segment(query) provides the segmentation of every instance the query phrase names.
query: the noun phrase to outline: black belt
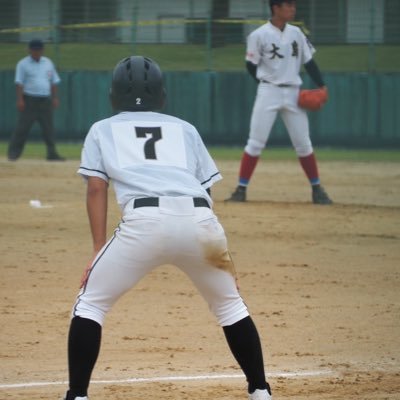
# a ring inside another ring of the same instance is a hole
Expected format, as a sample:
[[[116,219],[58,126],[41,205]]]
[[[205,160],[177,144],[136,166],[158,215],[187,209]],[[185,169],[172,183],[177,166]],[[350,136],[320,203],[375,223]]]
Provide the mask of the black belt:
[[[272,84],[279,87],[291,87],[294,85],[286,84],[275,84],[266,80],[261,80],[261,82],[265,83]]]
[[[48,101],[52,98],[49,96],[34,96],[25,94],[23,95],[25,99],[29,99],[29,100],[41,102],[46,101]]]
[[[133,208],[146,207],[158,207],[159,205],[159,198],[157,197],[149,197],[147,198],[139,198],[134,200]],[[193,201],[194,207],[205,207],[210,208],[210,206],[207,200],[203,198],[199,197],[200,198],[195,197],[197,198],[193,198]]]

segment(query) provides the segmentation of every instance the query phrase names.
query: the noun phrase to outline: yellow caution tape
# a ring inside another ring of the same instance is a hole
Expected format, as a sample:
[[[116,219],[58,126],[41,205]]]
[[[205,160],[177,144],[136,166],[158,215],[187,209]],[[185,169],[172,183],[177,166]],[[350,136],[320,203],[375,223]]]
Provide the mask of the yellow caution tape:
[[[206,19],[191,19],[184,18],[180,19],[172,19],[150,20],[141,20],[136,22],[130,21],[121,21],[101,22],[87,23],[67,24],[56,26],[38,26],[30,27],[10,28],[0,29],[0,34],[11,33],[25,33],[45,31],[49,31],[57,29],[67,30],[78,29],[96,29],[120,27],[143,26],[171,25],[192,24],[203,24],[211,22]],[[259,25],[263,24],[267,21],[259,19],[250,19],[246,20],[242,19],[218,19],[210,21],[214,23],[228,24]],[[292,22],[292,24],[301,27],[305,34],[309,34],[309,32],[302,21]]]

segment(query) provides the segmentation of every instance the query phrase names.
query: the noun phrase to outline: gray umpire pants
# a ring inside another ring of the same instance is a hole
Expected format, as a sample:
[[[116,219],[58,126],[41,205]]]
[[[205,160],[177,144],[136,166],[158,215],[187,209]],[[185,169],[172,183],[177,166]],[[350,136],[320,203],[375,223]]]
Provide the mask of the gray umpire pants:
[[[16,128],[10,140],[8,150],[8,158],[13,159],[19,158],[22,153],[30,130],[35,121],[39,123],[44,141],[47,147],[47,157],[51,157],[57,154],[56,153],[53,130],[53,109],[51,99],[50,97],[36,97],[24,95],[25,105],[24,111],[20,112]]]

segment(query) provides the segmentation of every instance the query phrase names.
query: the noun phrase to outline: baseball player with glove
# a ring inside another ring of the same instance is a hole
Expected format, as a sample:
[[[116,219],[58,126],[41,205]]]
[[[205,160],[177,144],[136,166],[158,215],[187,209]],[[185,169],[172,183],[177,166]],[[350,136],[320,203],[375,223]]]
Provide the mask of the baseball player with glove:
[[[153,60],[140,56],[133,56],[124,59],[117,64],[113,72],[110,97],[116,115],[93,124],[85,139],[79,172],[87,182],[86,202],[93,243],[94,254],[83,274],[80,291],[73,308],[68,340],[69,387],[65,400],[87,400],[90,378],[99,353],[103,323],[107,313],[120,297],[159,265],[172,264],[186,273],[207,303],[223,330],[230,349],[247,379],[249,400],[271,400],[271,390],[265,378],[262,349],[258,333],[247,308],[237,289],[235,269],[228,249],[224,230],[212,209],[211,186],[222,178],[195,127],[185,121],[156,111],[162,108],[165,96],[161,70]],[[122,219],[110,240],[106,241],[107,203],[107,191],[112,180],[117,201],[121,209]]]
[[[288,23],[294,19],[296,8],[296,0],[270,0],[272,19],[257,29],[250,34],[247,41],[246,64],[248,72],[258,83],[257,93],[251,117],[249,137],[243,153],[239,173],[238,187],[227,201],[246,202],[246,191],[260,155],[265,146],[278,113],[284,122],[301,165],[310,183],[312,190],[312,200],[314,204],[332,204],[331,200],[321,185],[315,156],[310,138],[308,118],[306,109],[315,110],[320,109],[328,98],[328,92],[323,80],[319,69],[312,57],[315,50],[305,35],[299,28]],[[300,93],[300,87],[302,83],[300,72],[302,64],[318,88],[311,92]]]

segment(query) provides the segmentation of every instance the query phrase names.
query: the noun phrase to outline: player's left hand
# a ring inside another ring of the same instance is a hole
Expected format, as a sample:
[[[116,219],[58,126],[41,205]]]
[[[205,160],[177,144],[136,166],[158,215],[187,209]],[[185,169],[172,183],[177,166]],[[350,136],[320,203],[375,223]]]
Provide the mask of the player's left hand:
[[[299,91],[298,105],[302,108],[312,111],[316,111],[322,108],[325,103],[327,102],[328,98],[328,91],[325,86],[317,89],[303,89]]]

